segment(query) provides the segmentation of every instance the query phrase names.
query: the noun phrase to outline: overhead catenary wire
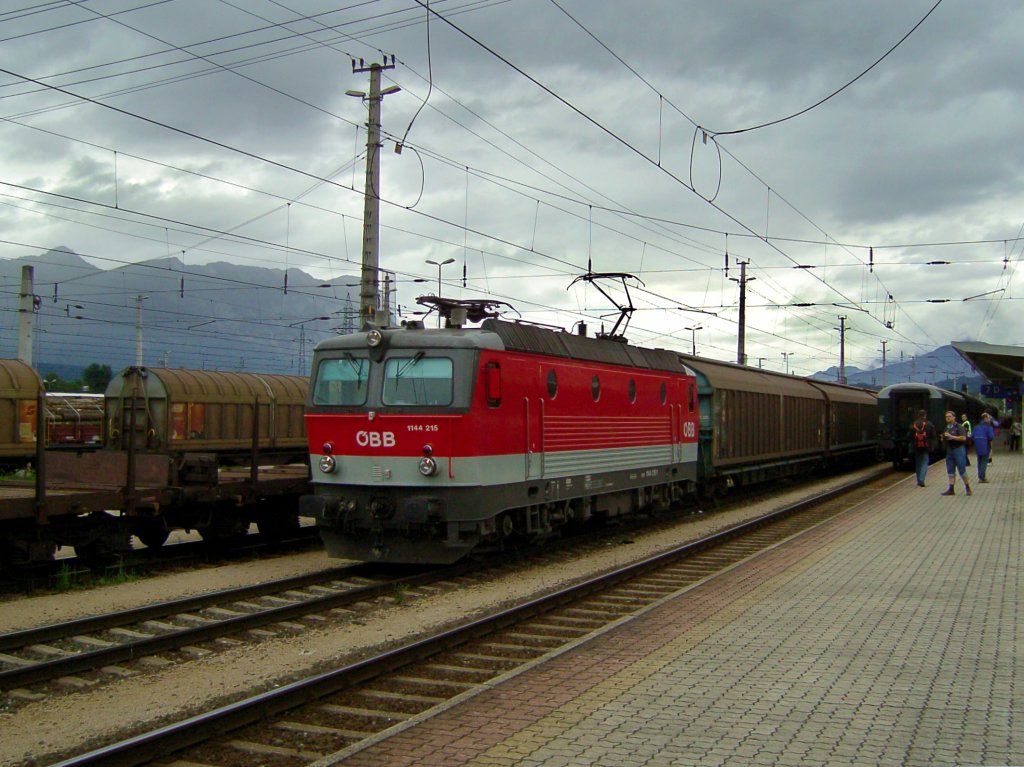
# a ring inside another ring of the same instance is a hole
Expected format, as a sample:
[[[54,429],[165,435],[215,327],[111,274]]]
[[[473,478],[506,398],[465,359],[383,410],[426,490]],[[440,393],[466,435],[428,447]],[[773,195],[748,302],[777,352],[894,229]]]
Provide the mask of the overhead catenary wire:
[[[466,227],[461,228],[462,236],[460,239],[465,240],[468,233]],[[644,242],[642,247],[646,248],[648,243]],[[593,210],[597,211],[598,207],[594,205]],[[776,241],[780,241],[782,240],[777,240],[773,236],[772,240]],[[831,269],[834,264],[830,263],[829,265]],[[733,233],[738,236],[743,233]],[[652,243],[653,248],[658,246]],[[595,220],[595,226],[599,225]],[[600,217],[595,216],[595,219],[599,219]],[[448,222],[448,225],[451,225],[452,222]],[[639,251],[639,246],[638,249]]]
[[[807,107],[789,115],[756,125],[739,129],[723,130],[702,129],[714,137],[740,134],[776,125],[794,119],[811,111],[835,97],[853,85],[869,73],[890,55],[918,29],[932,14],[944,0],[936,0],[936,2],[914,26],[894,44],[869,66],[852,79],[823,98]]]
[[[638,148],[564,97],[485,43],[427,5],[424,0],[414,0],[419,4],[476,45],[532,83],[554,99],[612,139],[689,191],[696,194],[696,190],[684,180],[670,171]],[[757,234],[752,228],[714,202],[705,201],[720,213],[753,235]],[[852,299],[842,293],[839,289],[822,279],[821,283],[837,294],[846,302],[855,303]],[[759,237],[767,245],[784,257],[796,263],[794,259],[764,237]]]
[[[280,26],[280,25],[279,24],[279,26]],[[606,47],[606,46],[605,45],[605,47]],[[621,58],[621,57],[620,56],[620,58]],[[645,82],[646,82],[646,81],[645,80]]]

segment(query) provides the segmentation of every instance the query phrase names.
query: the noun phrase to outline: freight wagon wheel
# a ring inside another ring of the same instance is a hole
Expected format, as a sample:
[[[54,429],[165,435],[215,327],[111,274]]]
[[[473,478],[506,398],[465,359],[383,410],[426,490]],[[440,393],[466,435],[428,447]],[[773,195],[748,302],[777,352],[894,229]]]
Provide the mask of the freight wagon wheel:
[[[123,554],[130,549],[130,542],[125,542],[121,545],[108,538],[101,538],[88,543],[74,546],[77,558],[87,567],[92,570],[102,570],[119,563]]]
[[[167,540],[170,532],[166,527],[162,520],[157,519],[147,518],[136,523],[133,531],[135,536],[148,548],[155,549],[161,547]]]
[[[95,512],[80,520],[84,523],[78,531],[73,547],[77,558],[90,569],[101,570],[118,563],[124,554],[131,551],[130,532],[121,520],[103,512]]]
[[[28,568],[51,562],[56,551],[56,545],[48,541],[17,539],[11,539],[4,541],[0,541],[0,573],[14,577],[23,576]]]
[[[241,516],[234,506],[230,504],[229,508],[220,508],[213,511],[213,515],[208,524],[197,528],[198,533],[211,550],[216,553],[227,550],[237,544],[248,532],[249,522]]]
[[[280,542],[286,539],[295,537],[301,529],[297,512],[289,512],[280,510],[276,512],[268,510],[260,513],[255,520],[260,534],[267,540],[273,542]]]
[[[703,513],[703,509],[710,509],[716,512],[719,508],[719,497],[714,491],[712,485],[708,484],[698,485],[694,492],[694,499],[696,503],[701,510],[699,513]]]

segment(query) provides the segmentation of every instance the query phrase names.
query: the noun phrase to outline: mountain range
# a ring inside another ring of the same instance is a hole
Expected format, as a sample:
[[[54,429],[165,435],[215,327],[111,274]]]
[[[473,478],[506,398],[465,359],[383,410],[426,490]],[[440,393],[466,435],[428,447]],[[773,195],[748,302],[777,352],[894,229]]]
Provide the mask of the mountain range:
[[[846,382],[855,386],[877,389],[890,384],[909,382],[929,383],[947,389],[959,391],[965,386],[970,393],[977,395],[981,384],[987,380],[976,373],[957,351],[950,345],[944,345],[922,355],[896,362],[888,361],[884,369],[880,367],[863,370],[846,365]],[[834,382],[838,380],[838,365],[811,375],[811,379]]]
[[[34,319],[33,363],[42,372],[80,369],[93,362],[110,365],[115,371],[136,363],[136,323],[142,313],[142,361],[144,365],[215,370],[242,370],[269,373],[305,374],[314,344],[337,332],[355,329],[358,315],[358,277],[347,274],[321,281],[301,270],[242,266],[222,262],[187,266],[178,258],[157,259],[103,271],[64,246],[33,257],[0,261],[0,358],[17,356],[20,283],[23,265],[33,266],[37,308]]]
[[[164,258],[103,271],[64,246],[36,256],[0,260],[0,357],[17,357],[20,284],[23,266],[33,266],[38,309],[35,316],[33,363],[42,374],[53,372],[66,379],[76,379],[90,363],[106,364],[116,371],[135,363],[137,318],[142,317],[142,360],[144,365],[306,375],[314,344],[336,333],[358,328],[358,276],[352,273],[321,281],[299,269],[244,266],[222,262],[190,266],[175,258]],[[864,370],[846,366],[846,379],[849,384],[871,388],[906,381],[921,381],[956,390],[965,385],[974,394],[983,382],[950,344],[911,359],[888,362],[885,367]],[[819,380],[838,381],[838,368],[833,366],[810,377]]]

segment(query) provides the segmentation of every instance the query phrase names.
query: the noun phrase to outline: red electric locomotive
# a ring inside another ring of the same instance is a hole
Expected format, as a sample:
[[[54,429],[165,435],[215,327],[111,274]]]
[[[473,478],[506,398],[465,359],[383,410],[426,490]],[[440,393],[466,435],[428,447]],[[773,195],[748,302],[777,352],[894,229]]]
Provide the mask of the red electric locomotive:
[[[315,495],[303,497],[302,514],[315,517],[330,556],[387,562],[451,563],[477,548],[498,547],[510,539],[529,540],[551,535],[566,524],[667,506],[693,490],[697,471],[698,401],[695,375],[674,353],[500,320],[495,315],[495,302],[433,299],[447,322],[444,329],[426,329],[421,322],[341,336],[320,343],[315,352],[306,418]],[[466,319],[483,324],[465,328]]]

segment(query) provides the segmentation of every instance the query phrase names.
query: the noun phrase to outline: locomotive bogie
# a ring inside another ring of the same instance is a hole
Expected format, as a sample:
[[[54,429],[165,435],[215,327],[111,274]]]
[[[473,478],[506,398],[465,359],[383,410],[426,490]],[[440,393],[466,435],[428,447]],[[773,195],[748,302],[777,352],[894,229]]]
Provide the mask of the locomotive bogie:
[[[681,472],[664,469],[646,469],[642,474],[627,470],[536,481],[450,486],[429,494],[405,485],[386,488],[339,484],[334,491],[304,498],[300,513],[316,518],[329,553],[343,558],[380,561],[449,563],[456,561],[481,544],[498,543],[514,537],[517,542],[541,540],[571,523],[582,523],[594,517],[607,519],[621,515],[664,509],[692,491],[693,483],[677,480]],[[416,552],[414,559],[403,559],[412,551]]]

